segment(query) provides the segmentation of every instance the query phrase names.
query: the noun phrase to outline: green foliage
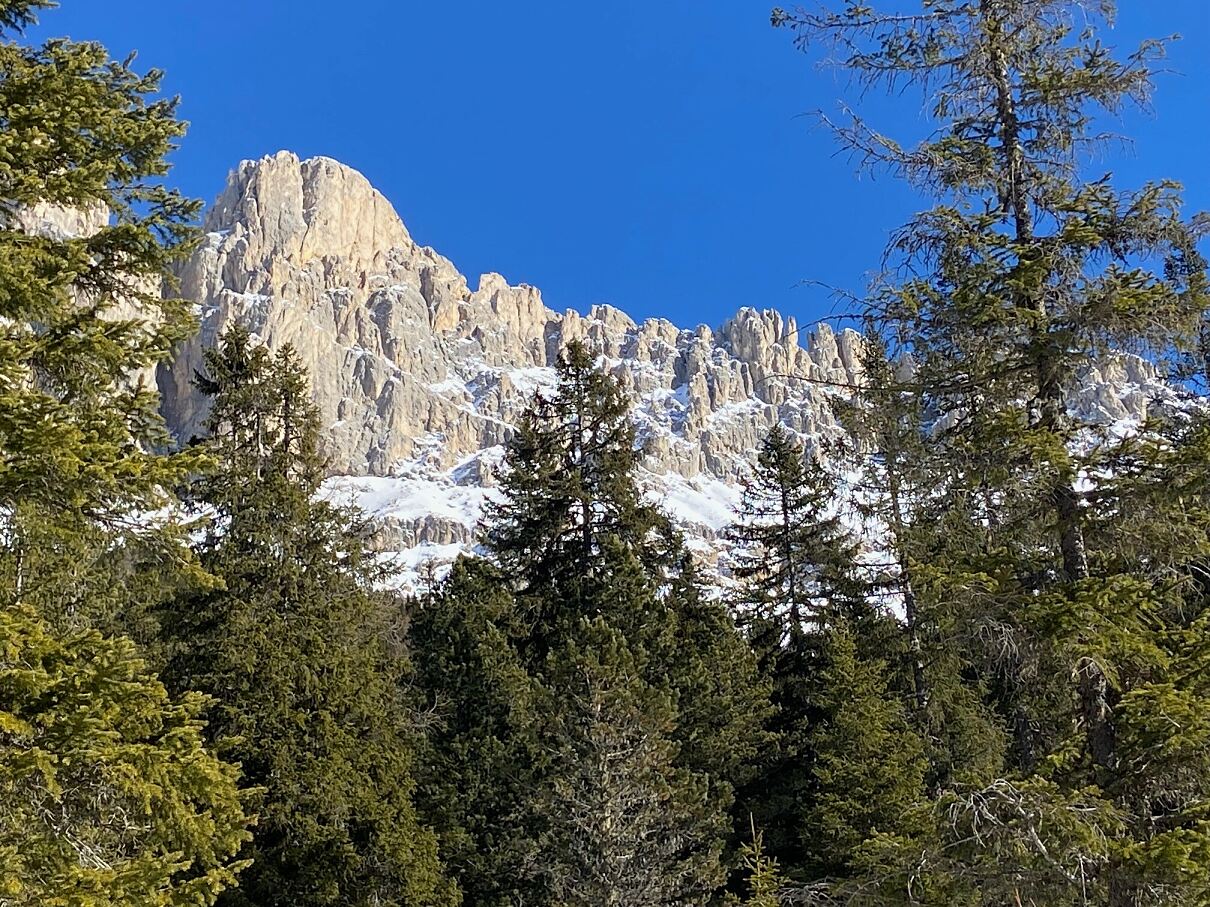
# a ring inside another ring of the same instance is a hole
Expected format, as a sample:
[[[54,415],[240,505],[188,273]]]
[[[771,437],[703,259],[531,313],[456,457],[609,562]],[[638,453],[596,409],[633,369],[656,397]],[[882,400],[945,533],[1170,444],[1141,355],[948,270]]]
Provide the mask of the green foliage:
[[[551,767],[551,755],[542,743],[544,694],[538,681],[528,672],[515,646],[526,634],[505,576],[482,560],[462,558],[438,591],[421,602],[410,627],[410,641],[415,654],[414,686],[425,697],[420,706],[432,712],[419,772],[418,806],[440,834],[444,861],[462,889],[465,903],[494,907],[522,903],[543,903],[544,884],[533,868],[542,827],[533,796]]]
[[[778,867],[777,860],[767,855],[764,850],[762,834],[754,830],[751,840],[742,846],[740,852],[741,866],[745,873],[748,895],[744,902],[745,907],[780,907],[781,902],[780,894],[785,884]]]
[[[856,636],[844,621],[824,631],[816,706],[821,718],[810,730],[808,745],[811,755],[812,794],[800,845],[808,856],[811,875],[820,879],[849,878],[864,844],[877,834],[909,841],[923,833],[916,817],[924,800],[926,767],[922,744],[909,725],[903,705],[888,688],[886,662],[860,658]]]
[[[753,473],[746,478],[737,521],[730,529],[729,538],[736,547],[735,576],[742,581],[746,596],[742,604],[758,646],[769,645],[774,649],[808,628],[825,625],[832,616],[843,614],[857,621],[866,609],[867,590],[855,575],[858,546],[844,528],[835,507],[835,485],[818,462],[780,424],[773,427],[762,444]],[[774,639],[761,639],[766,633]]]
[[[856,405],[876,425],[874,478],[892,533],[918,661],[918,710],[932,738],[960,715],[978,719],[978,705],[993,711],[1013,738],[1003,766],[962,764],[970,745],[935,747],[939,802],[952,804],[938,827],[956,843],[935,863],[939,897],[985,897],[996,903],[1104,903],[1113,907],[1200,902],[1204,886],[1208,766],[1195,755],[1202,730],[1188,717],[1210,709],[1203,683],[1200,572],[1208,547],[1202,400],[1157,406],[1131,436],[1122,440],[1079,396],[1093,375],[1112,373],[1125,354],[1142,354],[1172,383],[1169,402],[1189,394],[1177,381],[1203,353],[1208,301],[1199,220],[1185,221],[1178,187],[1165,181],[1123,192],[1107,177],[1086,181],[1096,119],[1147,98],[1162,43],[1148,42],[1126,58],[1116,57],[1097,39],[1115,4],[1082,5],[1064,0],[931,0],[915,11],[861,3],[818,13],[779,13],[778,24],[795,27],[800,44],[827,43],[838,63],[867,85],[925,88],[936,129],[921,143],[904,147],[855,119],[836,128],[842,143],[869,164],[886,167],[936,197],[936,204],[897,232],[889,254],[905,280],[876,284],[868,313],[869,332],[903,368],[883,367]],[[939,694],[959,708],[947,718],[935,708]],[[1186,719],[1155,722],[1155,710]]]
[[[36,23],[38,10],[51,8],[55,6],[54,0],[5,0],[0,6],[0,26],[5,28],[19,31],[25,27]]]
[[[10,907],[95,907],[125,905],[160,907],[212,904],[220,893],[230,889],[245,863],[236,857],[248,835],[236,768],[219,760],[204,747],[201,716],[206,700],[195,693],[173,699],[139,659],[130,641],[105,637],[93,630],[62,632],[52,629],[27,607],[0,609],[0,867],[0,903]]]
[[[700,904],[725,878],[720,858],[728,817],[717,808],[707,777],[678,766],[677,747],[672,735],[677,717],[670,694],[645,682],[632,645],[600,617],[584,625],[576,640],[550,656],[545,674],[552,716],[551,745],[557,764],[542,811],[549,821],[539,856],[540,871],[549,878],[554,903],[578,907],[605,905],[656,907]]]
[[[590,353],[582,343],[571,342],[557,364],[559,390],[552,396],[537,395],[509,441],[506,467],[499,478],[504,501],[489,507],[484,526],[485,543],[494,557],[522,590],[540,598],[555,589],[566,589],[577,595],[591,596],[594,578],[608,575],[602,541],[613,536],[650,571],[659,572],[673,565],[676,546],[667,519],[654,507],[643,500],[632,478],[640,458],[626,398],[617,382],[595,367]]]
[[[586,347],[573,342],[560,361],[558,390],[550,399],[539,397],[509,444],[501,486],[505,499],[488,513],[486,545],[514,587],[529,631],[517,646],[534,671],[541,670],[547,648],[577,635],[584,619],[600,617],[648,653],[648,682],[676,691],[681,712],[677,734],[692,767],[729,786],[740,780],[751,755],[762,745],[761,722],[768,711],[766,695],[751,656],[723,607],[706,601],[693,562],[666,516],[642,498],[635,477],[639,455],[625,397],[617,382],[595,367]]]
[[[200,462],[195,456],[160,456],[153,449],[166,440],[154,397],[137,375],[162,360],[191,323],[181,302],[160,298],[165,270],[189,244],[196,204],[157,184],[168,168],[165,157],[184,130],[171,100],[158,100],[159,73],[140,75],[96,45],[59,40],[31,49],[7,37],[0,44],[0,525],[0,903],[7,905],[208,905],[231,887],[244,862],[236,858],[248,825],[234,767],[219,761],[203,744],[204,697],[186,692],[174,700],[146,667],[128,639],[99,633],[126,625],[126,613],[200,579],[179,527],[135,515],[175,503],[170,488]],[[21,30],[47,2],[0,3],[0,28]]]
[[[805,878],[820,874],[811,861],[807,839],[815,835],[821,817],[810,812],[821,790],[815,726],[836,717],[830,710],[832,703],[849,696],[862,697],[867,691],[852,688],[853,676],[832,675],[823,645],[838,626],[850,627],[861,653],[852,656],[877,667],[887,696],[898,678],[903,659],[902,634],[884,607],[859,558],[858,544],[849,536],[837,513],[835,483],[784,429],[775,425],[764,442],[752,476],[746,482],[736,524],[729,531],[736,548],[736,575],[742,582],[740,604],[748,634],[772,686],[772,700],[777,709],[768,727],[776,737],[760,773],[743,791],[740,802],[755,815],[769,841],[769,851],[793,876]],[[846,852],[860,843],[860,839],[835,843]]]
[[[176,599],[163,623],[168,633],[166,677],[178,688],[201,690],[213,696],[210,737],[242,765],[249,781],[261,787],[258,825],[245,854],[254,861],[237,890],[223,897],[224,905],[437,905],[458,903],[456,889],[443,877],[434,834],[420,823],[412,803],[416,720],[399,691],[407,667],[393,641],[397,603],[372,588],[380,573],[366,549],[360,525],[342,510],[315,498],[323,467],[316,453],[317,420],[296,355],[287,347],[272,356],[240,329],[232,329],[206,357],[207,372],[197,383],[213,400],[205,446],[219,470],[198,482],[196,502],[214,509],[214,527],[202,546],[201,563],[222,580],[223,587]]]
[[[705,903],[722,882],[720,855],[728,844],[733,788],[749,779],[768,738],[763,726],[770,707],[754,658],[724,608],[704,595],[692,561],[666,517],[643,500],[634,477],[639,460],[626,401],[617,383],[596,368],[584,346],[572,344],[561,359],[557,393],[537,399],[508,448],[501,486],[505,498],[486,515],[485,540],[497,567],[462,563],[438,594],[423,602],[416,623],[416,657],[426,698],[437,707],[431,763],[447,780],[427,807],[456,854],[451,859],[467,895],[483,903],[631,902],[641,880],[667,876],[651,895]],[[633,740],[632,759],[607,779],[560,771],[557,755],[575,750],[592,763],[606,739]],[[573,807],[581,794],[601,804],[628,803],[626,819],[608,829],[589,827]],[[644,853],[620,856],[634,842],[644,842]],[[596,660],[598,643],[612,653]]]
[[[160,73],[137,74],[127,65],[111,61],[101,46],[58,40],[36,49],[5,40],[0,47],[0,317],[0,506],[38,505],[53,513],[84,514],[92,520],[120,520],[133,507],[156,508],[167,501],[165,491],[193,464],[150,452],[164,437],[153,392],[130,376],[162,360],[191,325],[183,302],[161,298],[161,283],[168,267],[190,244],[196,204],[157,182],[169,169],[165,157],[185,128],[175,117],[175,101],[158,99]],[[109,214],[100,228],[88,235],[61,236],[54,230],[27,230],[27,224],[62,208]],[[10,27],[27,21],[35,3],[8,3],[0,17]]]

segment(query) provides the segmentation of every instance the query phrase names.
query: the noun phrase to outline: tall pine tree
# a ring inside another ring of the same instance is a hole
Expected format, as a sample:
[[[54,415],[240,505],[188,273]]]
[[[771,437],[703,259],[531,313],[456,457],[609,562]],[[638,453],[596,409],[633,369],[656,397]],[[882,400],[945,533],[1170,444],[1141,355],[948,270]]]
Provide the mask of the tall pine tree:
[[[222,580],[222,588],[175,600],[163,624],[168,634],[166,678],[175,686],[202,690],[215,698],[209,730],[212,739],[241,763],[248,780],[261,788],[258,825],[245,854],[254,861],[239,889],[224,896],[224,905],[440,905],[458,903],[456,889],[444,878],[434,833],[419,823],[413,803],[413,765],[418,729],[399,689],[406,670],[390,639],[395,603],[374,591],[380,573],[356,518],[316,498],[324,467],[317,453],[318,420],[301,366],[290,347],[273,354],[236,326],[208,354],[197,386],[212,399],[205,448],[219,468],[198,480],[196,503],[213,511],[212,529],[200,548],[202,564]]]
[[[834,12],[773,13],[775,24],[794,26],[801,42],[829,42],[840,64],[869,85],[926,86],[937,131],[915,146],[902,146],[856,120],[838,127],[841,140],[870,163],[885,165],[938,200],[898,232],[891,251],[910,278],[876,288],[870,314],[874,330],[912,356],[913,382],[932,427],[927,454],[936,463],[934,499],[953,502],[924,567],[933,595],[952,604],[951,633],[985,644],[979,674],[1015,738],[1009,775],[970,790],[958,785],[942,797],[956,842],[994,816],[1016,816],[959,865],[950,859],[948,870],[978,878],[973,888],[1022,903],[1193,904],[1205,897],[1208,777],[1196,759],[1177,769],[1163,754],[1194,752],[1198,724],[1176,720],[1162,729],[1156,715],[1199,714],[1209,706],[1193,652],[1205,650],[1196,569],[1207,548],[1201,493],[1157,495],[1156,484],[1178,460],[1192,466],[1197,444],[1160,411],[1123,440],[1079,404],[1080,384],[1123,354],[1144,354],[1160,371],[1198,351],[1207,308],[1205,262],[1197,252],[1198,226],[1182,216],[1179,188],[1165,181],[1124,192],[1110,177],[1088,178],[1099,118],[1147,98],[1162,45],[1154,41],[1119,59],[1097,37],[1115,11],[1109,0],[1091,6],[1063,0],[936,0],[913,12],[854,3]],[[1159,540],[1127,531],[1140,512]]]

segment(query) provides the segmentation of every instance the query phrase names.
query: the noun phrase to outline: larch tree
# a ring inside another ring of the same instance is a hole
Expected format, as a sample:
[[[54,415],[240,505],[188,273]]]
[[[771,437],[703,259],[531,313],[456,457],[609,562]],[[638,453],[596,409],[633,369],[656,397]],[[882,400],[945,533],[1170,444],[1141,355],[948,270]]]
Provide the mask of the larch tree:
[[[955,839],[997,816],[1017,814],[998,850],[992,834],[966,865],[981,891],[1021,903],[1192,904],[1205,896],[1208,778],[1195,758],[1178,771],[1161,754],[1196,752],[1200,724],[1177,721],[1160,730],[1156,715],[1204,713],[1206,692],[1191,659],[1206,631],[1196,575],[1207,545],[1201,493],[1159,495],[1154,483],[1179,461],[1191,464],[1184,418],[1161,405],[1123,436],[1079,405],[1080,385],[1122,355],[1143,355],[1163,375],[1198,347],[1207,309],[1205,263],[1197,249],[1201,221],[1183,215],[1179,187],[1167,181],[1123,191],[1109,175],[1092,172],[1104,118],[1147,99],[1163,44],[1151,41],[1120,57],[1099,38],[1115,12],[1111,0],[929,0],[909,10],[859,2],[820,12],[774,10],[774,24],[793,28],[801,45],[828,44],[834,60],[864,85],[925,89],[935,130],[919,143],[902,145],[855,117],[836,126],[842,143],[868,165],[886,167],[937,202],[898,231],[888,254],[902,276],[876,285],[868,317],[873,330],[914,363],[913,382],[931,426],[928,455],[939,465],[933,496],[954,504],[924,568],[933,595],[954,607],[951,633],[985,644],[981,674],[1014,738],[1008,775],[954,797],[948,815]],[[1157,548],[1124,521],[1141,512],[1165,544]],[[1171,383],[1159,396],[1179,399],[1184,389]],[[1146,494],[1147,509],[1131,506],[1133,494]],[[1166,525],[1176,518],[1180,543]]]

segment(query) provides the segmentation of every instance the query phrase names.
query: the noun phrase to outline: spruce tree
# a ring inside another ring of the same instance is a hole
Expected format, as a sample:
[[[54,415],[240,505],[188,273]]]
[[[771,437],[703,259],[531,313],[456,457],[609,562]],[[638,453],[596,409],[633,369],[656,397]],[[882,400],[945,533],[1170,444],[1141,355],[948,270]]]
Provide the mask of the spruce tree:
[[[106,637],[94,630],[59,631],[21,605],[0,609],[0,903],[14,907],[118,907],[181,907],[213,904],[221,892],[232,889],[245,862],[236,858],[249,833],[237,768],[218,760],[205,746],[201,716],[207,701],[195,692],[174,699],[147,668],[128,639]]]
[[[524,772],[497,761],[472,788],[480,799],[459,807],[466,823],[451,833],[471,851],[488,852],[505,840],[504,858],[515,868],[536,844],[541,882],[550,886],[545,897],[571,896],[572,875],[591,872],[585,863],[572,873],[567,841],[573,830],[556,786],[576,783],[559,776],[551,755],[574,745],[567,729],[587,727],[571,715],[582,699],[569,685],[581,654],[592,646],[585,633],[608,630],[626,648],[606,670],[639,672],[632,678],[615,677],[610,683],[629,683],[638,701],[656,711],[636,717],[663,735],[650,741],[655,756],[672,764],[636,787],[657,798],[665,784],[701,791],[701,808],[679,813],[677,838],[693,844],[682,861],[709,867],[727,845],[734,787],[748,777],[763,743],[768,701],[752,656],[723,607],[705,597],[692,561],[667,518],[643,498],[635,478],[640,457],[622,388],[597,368],[583,345],[571,344],[559,363],[559,386],[552,396],[538,398],[508,446],[501,482],[503,500],[487,512],[484,528],[485,545],[498,570],[494,594],[458,569],[444,590],[421,605],[416,660],[425,665],[429,650],[444,660],[453,654],[443,637],[470,654],[471,676],[426,674],[426,693],[434,703],[447,702],[462,736],[435,735],[435,765],[456,765],[455,771],[475,772],[466,753],[483,745],[526,758]],[[481,722],[474,693],[497,668],[482,658],[486,642],[518,683],[500,692]],[[696,896],[705,903],[721,878],[702,869]],[[541,758],[530,756],[535,727],[550,744]],[[531,695],[540,690],[547,708],[534,721]],[[482,859],[472,872],[490,889]],[[513,672],[520,666],[532,685],[522,684]],[[506,903],[507,893],[496,891],[492,903]],[[514,780],[532,785],[528,794]]]
[[[584,624],[576,639],[551,655],[545,677],[553,720],[549,741],[557,765],[541,808],[549,823],[539,856],[539,869],[549,880],[554,903],[574,907],[668,907],[704,904],[726,879],[720,858],[729,817],[717,808],[706,777],[679,766],[673,734],[677,717],[670,693],[646,682],[634,646],[600,617]]]
[[[836,487],[818,461],[781,425],[774,425],[763,442],[752,474],[746,478],[736,521],[728,533],[735,548],[734,572],[745,593],[742,605],[757,645],[774,651],[788,642],[792,634],[825,624],[829,615],[844,613],[857,618],[866,601],[866,590],[856,578],[858,547],[843,527],[838,511]],[[774,638],[766,642],[761,637],[766,634]]]
[[[954,502],[926,566],[936,596],[952,603],[952,633],[986,644],[978,674],[1015,737],[1010,775],[971,790],[954,786],[950,828],[1008,812],[1013,842],[967,854],[980,888],[1022,903],[1196,904],[1204,888],[1206,777],[1195,759],[1179,771],[1158,754],[1187,750],[1189,723],[1156,724],[1157,714],[1197,714],[1210,705],[1196,675],[1173,670],[1200,647],[1206,629],[1189,605],[1206,542],[1200,496],[1158,495],[1153,485],[1198,445],[1159,411],[1124,440],[1079,408],[1077,394],[1087,375],[1122,354],[1143,354],[1164,373],[1198,351],[1207,308],[1205,263],[1198,251],[1198,222],[1184,219],[1178,187],[1166,181],[1123,192],[1109,176],[1088,178],[1098,118],[1147,99],[1162,43],[1149,42],[1120,59],[1097,36],[1115,12],[1112,1],[1089,5],[1059,0],[937,0],[912,13],[853,3],[836,12],[774,13],[775,24],[795,26],[801,42],[829,41],[840,64],[868,84],[926,85],[937,131],[915,146],[903,146],[856,121],[839,126],[840,139],[870,163],[885,165],[938,199],[898,233],[890,252],[909,279],[876,287],[870,314],[872,328],[913,358],[915,387],[932,427],[928,455],[936,462],[934,499]],[[1141,512],[1155,539],[1129,531]]]
[[[224,896],[223,904],[241,905],[442,905],[459,900],[438,862],[436,836],[419,822],[413,803],[413,765],[417,739],[416,719],[399,691],[406,669],[390,639],[396,603],[374,590],[381,574],[356,517],[316,498],[324,466],[317,453],[318,417],[295,353],[287,346],[273,355],[240,327],[230,329],[206,356],[206,372],[196,383],[212,400],[205,448],[219,468],[197,482],[196,503],[213,511],[211,530],[201,545],[202,565],[221,579],[223,587],[176,600],[163,624],[168,633],[166,677],[177,687],[199,689],[214,697],[209,735],[242,764],[248,780],[262,788],[254,837],[244,853],[254,861],[238,891]]]
[[[557,590],[591,597],[593,580],[607,574],[601,542],[609,535],[621,541],[654,574],[675,567],[675,548],[668,519],[642,497],[633,477],[640,460],[628,403],[619,384],[596,367],[586,345],[574,340],[558,358],[558,392],[550,396],[538,395],[522,417],[508,445],[506,464],[499,481],[504,502],[488,506],[483,536],[490,553],[521,590],[537,602]],[[534,618],[556,630],[557,614],[538,614]]]
[[[878,833],[899,838],[907,847],[919,833],[919,807],[924,799],[926,766],[922,744],[909,725],[903,699],[889,686],[886,662],[860,656],[856,634],[843,619],[823,631],[821,663],[816,683],[819,718],[811,727],[807,743],[811,756],[811,790],[800,843],[806,854],[810,874],[816,879],[848,879],[862,859],[862,847]]]
[[[197,580],[181,530],[169,519],[151,519],[139,514],[172,512],[174,487],[197,464],[193,455],[162,456],[167,437],[147,375],[193,327],[185,303],[161,292],[169,266],[192,247],[197,203],[161,184],[169,168],[166,158],[186,128],[176,117],[176,99],[160,97],[161,72],[138,73],[130,63],[113,61],[99,44],[54,40],[36,48],[20,44],[20,31],[54,3],[8,2],[0,4],[0,340],[0,508],[5,530],[0,537],[0,584],[9,603],[21,598],[57,624],[122,629],[119,616],[135,604],[128,587]]]
[[[548,882],[535,870],[540,838],[544,831],[535,797],[551,767],[552,755],[543,743],[545,694],[541,685],[525,666],[516,646],[528,636],[507,578],[483,559],[461,558],[441,586],[418,601],[408,634],[415,667],[411,680],[421,708],[430,716],[418,772],[418,808],[440,835],[443,860],[462,891],[464,902],[489,907],[546,903]]]
[[[762,834],[753,826],[752,838],[742,846],[740,852],[741,866],[745,873],[745,880],[748,894],[742,903],[747,907],[781,907],[781,892],[785,885],[776,859],[767,855],[764,849]]]
[[[140,547],[145,540],[171,563],[164,576],[189,559],[179,536],[136,514],[172,503],[171,488],[195,461],[154,452],[164,437],[154,394],[132,376],[162,360],[190,325],[183,305],[159,293],[166,266],[188,247],[196,204],[158,183],[168,170],[166,156],[184,130],[173,99],[159,99],[160,75],[111,60],[100,45],[57,40],[36,48],[21,45],[19,35],[50,2],[0,2],[0,373],[0,827],[0,902],[17,905],[208,905],[233,883],[247,823],[234,769],[204,747],[200,717],[205,700],[193,693],[171,698],[128,641],[92,630],[99,597],[112,614],[139,600],[143,591],[100,580],[123,572],[104,563],[107,554]],[[96,228],[71,233],[72,222]]]
[[[636,478],[641,457],[623,388],[596,366],[586,347],[573,341],[560,359],[558,391],[550,397],[538,396],[508,446],[501,481],[502,501],[489,510],[485,524],[485,545],[515,588],[530,633],[519,649],[536,670],[548,647],[577,632],[583,618],[602,617],[652,654],[647,663],[652,684],[672,687],[691,712],[683,713],[678,732],[692,767],[733,788],[748,767],[746,757],[762,744],[761,723],[768,710],[767,695],[740,636],[721,605],[707,601],[691,557],[667,516],[643,497]],[[686,639],[696,640],[692,649],[680,643]],[[714,665],[728,666],[721,674]]]
[[[810,829],[808,810],[815,785],[812,727],[825,718],[821,697],[844,693],[824,690],[822,643],[833,626],[842,621],[854,626],[864,658],[881,657],[884,670],[898,667],[899,631],[876,591],[866,580],[858,546],[840,520],[837,487],[817,458],[809,457],[801,443],[780,426],[773,427],[762,445],[752,474],[746,481],[736,520],[728,533],[735,546],[735,574],[740,581],[739,606],[750,639],[771,685],[775,713],[768,726],[775,738],[759,773],[743,791],[740,802],[759,822],[771,853],[791,876],[802,878],[808,874],[804,837]]]

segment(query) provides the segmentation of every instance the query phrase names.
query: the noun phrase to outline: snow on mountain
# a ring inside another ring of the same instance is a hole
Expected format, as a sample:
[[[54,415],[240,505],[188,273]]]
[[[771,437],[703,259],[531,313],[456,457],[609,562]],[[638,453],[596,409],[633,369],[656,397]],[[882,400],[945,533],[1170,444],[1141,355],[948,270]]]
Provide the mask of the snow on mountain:
[[[859,335],[821,325],[807,335],[780,313],[744,308],[717,329],[701,325],[687,330],[660,318],[638,324],[611,305],[558,313],[546,307],[537,288],[511,285],[498,274],[482,275],[475,290],[447,258],[415,242],[389,203],[361,174],[326,157],[303,160],[284,152],[238,166],[206,217],[207,240],[180,269],[180,293],[196,303],[202,329],[158,375],[164,415],[177,436],[189,437],[204,419],[206,402],[190,384],[203,352],[232,321],[242,322],[271,347],[292,343],[310,372],[313,392],[327,429],[323,440],[334,471],[324,493],[362,507],[379,524],[379,543],[405,570],[404,583],[414,587],[438,565],[474,547],[483,504],[494,495],[493,476],[514,423],[536,393],[551,390],[558,353],[569,340],[583,339],[633,398],[638,439],[644,450],[642,487],[665,506],[707,565],[716,565],[721,536],[739,498],[739,480],[769,428],[778,421],[807,440],[839,430],[828,403],[832,394],[859,381]],[[1086,405],[1101,407],[1108,418],[1125,418],[1141,403],[1092,386]],[[1146,384],[1144,375],[1123,375],[1120,384]]]

